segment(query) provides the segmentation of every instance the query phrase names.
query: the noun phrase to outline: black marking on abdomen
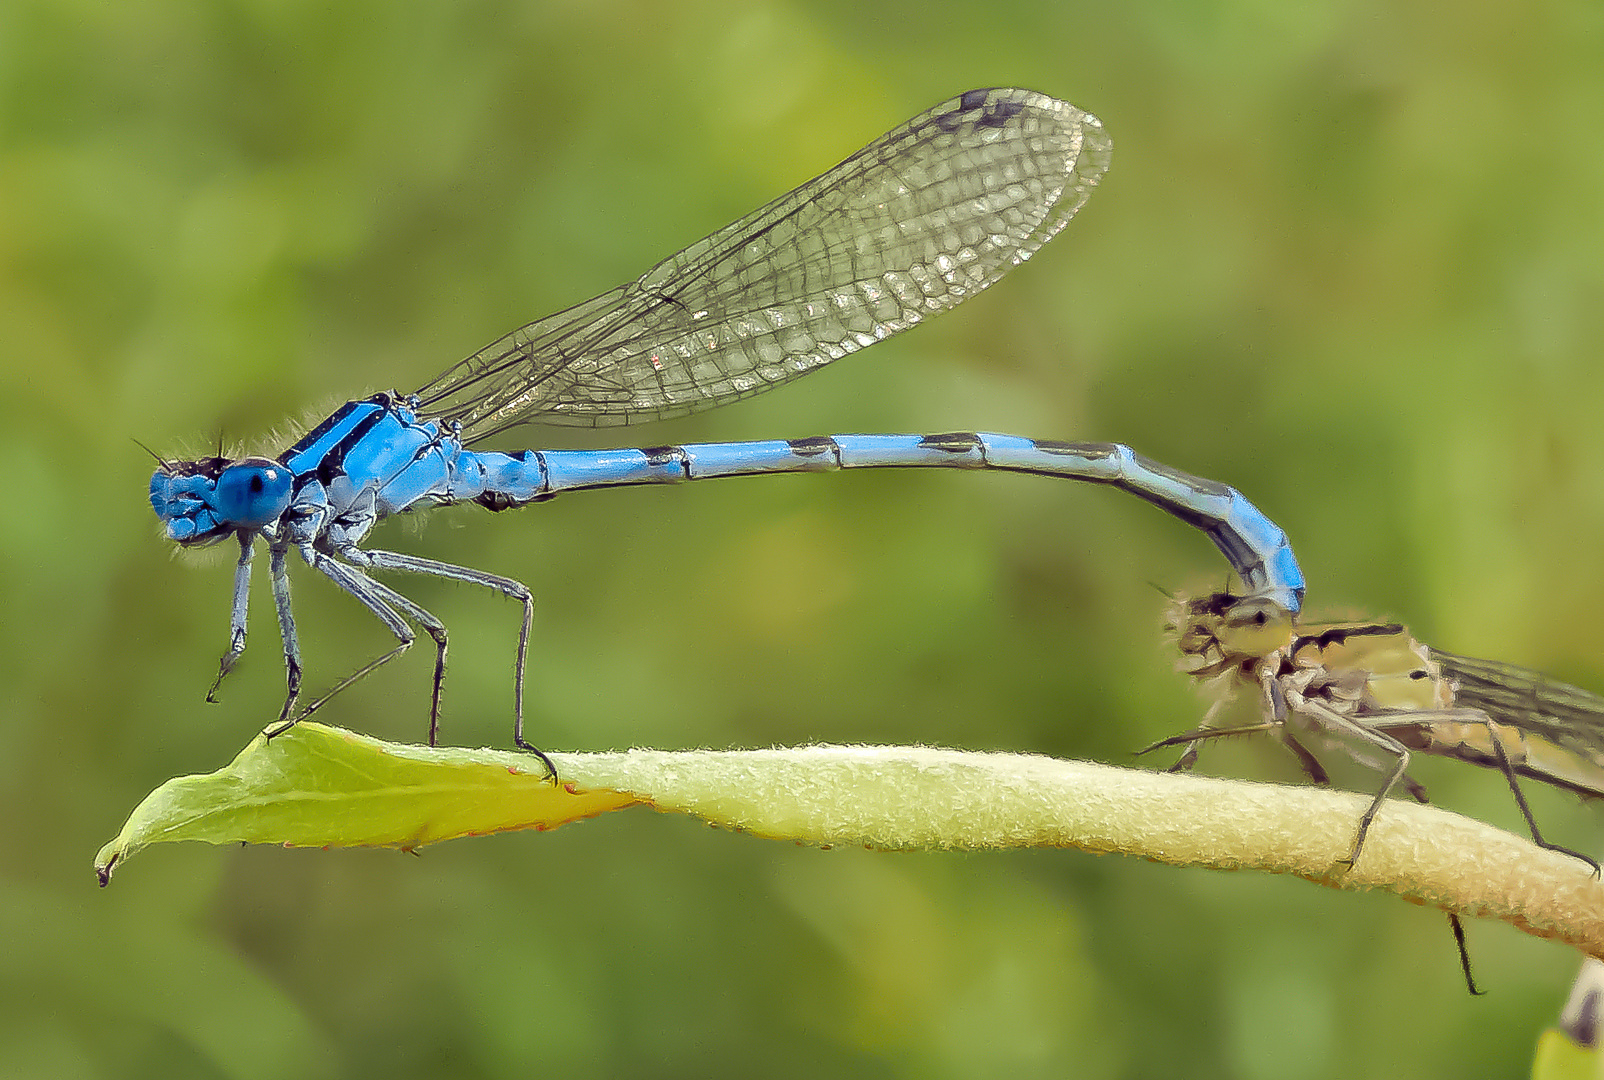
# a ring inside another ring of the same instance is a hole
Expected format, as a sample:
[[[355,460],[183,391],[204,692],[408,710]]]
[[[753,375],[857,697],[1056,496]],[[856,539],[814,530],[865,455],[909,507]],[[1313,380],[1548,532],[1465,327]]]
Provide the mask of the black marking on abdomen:
[[[677,465],[684,479],[691,479],[690,459],[683,447],[676,445],[665,445],[653,447],[644,447],[639,450],[652,468],[659,468],[670,465]]]
[[[470,501],[494,512],[498,512],[527,505],[531,503],[548,501],[554,497],[554,492],[541,492],[528,499],[516,499],[502,492],[488,489]],[[507,456],[519,462],[527,471],[532,467],[544,477],[545,471],[538,451],[526,449],[521,451],[509,453]],[[481,480],[486,473],[483,465],[478,465]]]
[[[800,456],[807,457],[816,457],[826,455],[839,456],[839,446],[831,436],[816,436],[796,439],[787,440],[787,444],[793,452]]]
[[[960,100],[960,108],[967,111],[981,108],[985,105],[988,95],[988,91],[984,89],[975,89],[964,93]]]
[[[1122,448],[1120,444],[1101,442],[1081,442],[1039,439],[1032,441],[1033,445],[1044,453],[1066,455],[1088,458],[1097,458],[1118,457]]]
[[[967,454],[979,450],[984,457],[984,446],[978,435],[972,432],[952,432],[926,435],[921,438],[918,445],[923,449],[931,449],[954,454]]]

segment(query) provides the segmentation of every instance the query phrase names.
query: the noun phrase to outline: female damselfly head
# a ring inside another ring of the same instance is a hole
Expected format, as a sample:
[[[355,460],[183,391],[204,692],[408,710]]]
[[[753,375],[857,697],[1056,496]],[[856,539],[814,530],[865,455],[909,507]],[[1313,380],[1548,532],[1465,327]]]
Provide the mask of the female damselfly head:
[[[1372,709],[1442,710],[1453,703],[1453,683],[1444,677],[1427,649],[1399,623],[1347,622],[1300,626],[1296,617],[1274,599],[1219,593],[1179,602],[1168,627],[1184,656],[1201,661],[1189,672],[1202,679],[1233,670],[1250,682],[1257,681],[1266,674],[1288,676],[1300,671],[1321,673],[1299,689],[1303,693],[1334,688],[1339,675],[1353,684],[1354,695]],[[1267,669],[1263,666],[1272,659],[1278,662]]]
[[[1220,673],[1240,664],[1257,662],[1288,648],[1296,632],[1297,616],[1278,602],[1267,597],[1217,593],[1191,599],[1179,599],[1172,610],[1166,630],[1173,634],[1183,655],[1201,659],[1205,666],[1192,672],[1201,676]]]
[[[191,461],[163,462],[153,474],[150,486],[150,503],[164,527],[167,538],[185,547],[204,546],[244,530],[260,530],[278,519],[291,504],[293,476],[286,466],[266,458],[250,457],[233,460],[218,456]]]

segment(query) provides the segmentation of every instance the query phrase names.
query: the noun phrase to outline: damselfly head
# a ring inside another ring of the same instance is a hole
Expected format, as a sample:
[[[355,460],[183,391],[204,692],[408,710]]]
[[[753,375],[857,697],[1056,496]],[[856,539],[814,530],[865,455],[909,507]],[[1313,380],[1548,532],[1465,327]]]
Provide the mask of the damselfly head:
[[[1167,629],[1176,635],[1177,644],[1183,654],[1208,661],[1208,667],[1195,673],[1202,674],[1225,670],[1244,661],[1259,660],[1287,648],[1293,640],[1296,624],[1295,616],[1280,604],[1269,598],[1217,593],[1202,597],[1180,601],[1172,611]]]
[[[282,515],[291,502],[293,477],[284,465],[266,458],[250,457],[234,460],[218,456],[189,461],[163,462],[152,476],[149,499],[170,540],[187,547],[207,545],[240,531],[260,530]]]

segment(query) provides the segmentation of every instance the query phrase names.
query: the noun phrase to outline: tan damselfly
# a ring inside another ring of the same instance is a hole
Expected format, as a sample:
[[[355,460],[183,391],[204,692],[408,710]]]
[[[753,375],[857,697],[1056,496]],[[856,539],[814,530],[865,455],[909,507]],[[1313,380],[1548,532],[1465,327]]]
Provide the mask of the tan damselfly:
[[[1400,786],[1420,802],[1427,802],[1425,791],[1407,772],[1413,752],[1452,758],[1499,771],[1505,778],[1537,845],[1573,856],[1600,872],[1597,860],[1546,840],[1541,834],[1519,783],[1525,777],[1591,798],[1604,798],[1604,698],[1518,666],[1469,658],[1427,647],[1397,623],[1340,623],[1301,627],[1295,615],[1270,598],[1219,593],[1178,603],[1170,627],[1196,678],[1219,678],[1254,689],[1261,699],[1262,722],[1236,727],[1203,726],[1147,747],[1186,746],[1174,769],[1190,768],[1204,740],[1256,732],[1268,732],[1286,746],[1315,783],[1329,783],[1327,772],[1301,737],[1341,746],[1356,759],[1388,770],[1386,778],[1360,819],[1352,848],[1342,861],[1350,865],[1360,856],[1368,829],[1388,796]]]

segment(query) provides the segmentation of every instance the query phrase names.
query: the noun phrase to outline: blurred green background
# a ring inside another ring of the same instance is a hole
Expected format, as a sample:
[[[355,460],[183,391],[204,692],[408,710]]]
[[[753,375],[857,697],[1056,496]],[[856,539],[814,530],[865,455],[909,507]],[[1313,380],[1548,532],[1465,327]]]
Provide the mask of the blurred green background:
[[[253,647],[216,707],[202,701],[227,635],[230,558],[174,560],[144,499],[151,461],[133,439],[171,456],[226,440],[274,451],[346,397],[419,384],[495,335],[615,284],[826,167],[913,113],[970,86],[1023,84],[1101,115],[1116,143],[1112,171],[1078,219],[1028,266],[962,310],[776,393],[700,417],[607,435],[617,443],[979,428],[1056,438],[1111,439],[1244,490],[1294,538],[1316,616],[1395,615],[1442,648],[1526,664],[1604,691],[1604,374],[1604,13],[1597,3],[913,3],[188,3],[13,0],[0,8],[0,454],[11,479],[0,534],[5,591],[0,1075],[40,1077],[986,1076],[1411,1077],[1520,1074],[1565,994],[1577,956],[1491,923],[1469,927],[1485,998],[1466,997],[1442,916],[1383,896],[1338,895],[1295,880],[1191,871],[1069,852],[910,856],[791,848],[645,813],[401,854],[168,846],[140,856],[100,893],[89,861],[141,796],[167,776],[219,767],[277,710],[283,674],[265,590],[256,595]],[[755,746],[811,740],[918,741],[1131,762],[1131,749],[1194,723],[1205,706],[1160,638],[1165,589],[1217,588],[1226,568],[1207,540],[1133,498],[1030,477],[903,473],[754,479],[672,489],[585,493],[497,517],[469,507],[382,527],[378,542],[523,578],[540,597],[529,694],[534,735],[550,748]],[[455,633],[445,732],[451,742],[506,745],[516,607],[467,587],[406,583]],[[388,646],[381,628],[331,586],[297,573],[297,607],[314,692]],[[327,720],[393,739],[423,736],[430,660],[421,648],[331,706]],[[1417,772],[1441,804],[1520,829],[1496,775],[1428,762]],[[1551,838],[1598,852],[1598,810],[1532,792]],[[1207,771],[1296,781],[1291,763],[1247,745],[1206,755]],[[585,432],[523,428],[502,446],[600,445]]]

